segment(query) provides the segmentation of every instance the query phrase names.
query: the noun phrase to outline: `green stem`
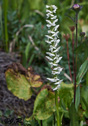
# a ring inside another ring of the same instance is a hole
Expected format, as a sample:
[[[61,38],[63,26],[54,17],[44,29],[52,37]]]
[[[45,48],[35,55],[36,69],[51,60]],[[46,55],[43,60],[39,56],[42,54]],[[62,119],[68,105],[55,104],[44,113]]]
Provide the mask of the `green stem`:
[[[78,13],[76,13],[76,47],[77,49],[78,41]]]
[[[1,34],[0,36],[2,40],[2,46],[3,48],[3,43],[4,35],[3,28],[2,15],[2,7],[0,3],[0,22]]]
[[[54,121],[54,126],[55,126],[55,113],[53,113]]]
[[[77,66],[77,53],[76,55],[75,63],[75,67],[74,80],[74,103],[75,105],[76,95],[76,78]],[[78,13],[76,13],[76,47],[77,49],[78,41]]]
[[[58,107],[59,107],[58,102],[58,98],[57,89],[55,92],[55,100],[56,110],[57,122],[57,126],[61,126],[60,121],[60,119]]]
[[[7,22],[7,10],[8,4],[8,0],[4,0],[4,6],[3,4],[4,10],[4,24],[5,36],[5,51],[8,52],[8,35]]]

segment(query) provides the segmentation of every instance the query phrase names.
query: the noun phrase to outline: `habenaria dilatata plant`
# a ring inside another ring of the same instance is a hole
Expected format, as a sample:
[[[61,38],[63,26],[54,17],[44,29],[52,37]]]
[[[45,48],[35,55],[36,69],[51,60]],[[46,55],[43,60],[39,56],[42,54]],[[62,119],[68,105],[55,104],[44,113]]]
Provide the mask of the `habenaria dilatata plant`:
[[[63,69],[59,66],[58,65],[58,64],[62,58],[58,53],[60,49],[60,46],[58,46],[60,41],[60,39],[58,37],[58,33],[59,33],[58,29],[59,25],[56,24],[58,20],[56,15],[55,15],[57,8],[55,5],[46,5],[46,15],[47,19],[46,19],[48,30],[48,35],[46,35],[47,39],[46,41],[49,45],[50,49],[49,47],[49,52],[45,53],[48,55],[46,57],[49,61],[50,66],[51,66],[53,78],[46,78],[57,86],[52,90],[57,90],[60,86],[60,82],[61,84],[62,80],[58,79],[58,73],[59,75],[62,70]]]

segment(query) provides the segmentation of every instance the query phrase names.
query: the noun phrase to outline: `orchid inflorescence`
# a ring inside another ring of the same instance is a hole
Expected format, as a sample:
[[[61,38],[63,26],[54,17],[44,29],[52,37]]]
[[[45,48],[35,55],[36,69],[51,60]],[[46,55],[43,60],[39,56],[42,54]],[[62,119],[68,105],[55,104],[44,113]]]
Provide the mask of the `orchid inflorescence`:
[[[48,55],[46,57],[49,61],[50,66],[51,66],[53,78],[47,78],[48,80],[56,85],[58,85],[52,90],[57,90],[60,86],[60,82],[61,84],[62,80],[58,79],[58,73],[59,75],[62,70],[63,69],[59,66],[58,65],[58,64],[62,58],[62,56],[61,58],[58,54],[59,49],[60,51],[60,47],[58,47],[58,45],[60,41],[60,39],[58,37],[58,33],[59,33],[58,29],[59,25],[56,24],[58,20],[56,15],[55,15],[57,8],[55,5],[46,5],[46,13],[47,13],[46,15],[47,19],[46,19],[48,31],[48,35],[46,35],[47,38],[46,43],[50,44],[49,45],[49,52],[45,53]]]

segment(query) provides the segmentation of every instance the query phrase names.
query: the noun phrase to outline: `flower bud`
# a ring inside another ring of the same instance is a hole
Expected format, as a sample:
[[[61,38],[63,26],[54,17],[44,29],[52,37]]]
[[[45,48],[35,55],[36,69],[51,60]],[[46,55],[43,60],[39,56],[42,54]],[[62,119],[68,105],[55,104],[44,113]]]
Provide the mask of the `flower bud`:
[[[85,32],[81,32],[80,35],[82,37],[86,36],[85,35]]]
[[[63,36],[66,40],[67,42],[70,37],[70,35],[68,34],[64,34]]]
[[[83,7],[77,4],[74,4],[72,7],[73,10],[78,13],[82,8]]]
[[[75,26],[71,26],[69,27],[72,33],[73,31],[74,33],[75,27]]]

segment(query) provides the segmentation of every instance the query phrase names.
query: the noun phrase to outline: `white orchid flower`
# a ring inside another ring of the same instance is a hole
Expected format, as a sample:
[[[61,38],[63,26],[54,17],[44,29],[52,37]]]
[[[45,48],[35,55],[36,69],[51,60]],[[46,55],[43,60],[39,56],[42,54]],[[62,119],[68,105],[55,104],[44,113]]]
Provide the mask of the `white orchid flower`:
[[[50,44],[49,45],[49,52],[46,52],[47,56],[46,57],[49,61],[49,63],[52,69],[52,74],[53,78],[47,78],[50,82],[54,83],[55,87],[54,85],[55,88],[53,89],[54,91],[58,89],[59,87],[60,89],[60,84],[63,80],[58,79],[58,78],[57,76],[61,73],[62,69],[59,65],[58,67],[59,64],[58,64],[62,58],[62,57],[58,54],[60,49],[59,42],[60,44],[60,40],[58,37],[59,30],[58,32],[59,25],[57,25],[58,20],[56,15],[55,15],[57,8],[55,5],[46,5],[46,9],[47,7],[46,11],[47,15],[46,13],[47,21],[46,19],[48,31],[48,35],[46,35],[46,36],[48,40],[46,40],[46,43]]]

